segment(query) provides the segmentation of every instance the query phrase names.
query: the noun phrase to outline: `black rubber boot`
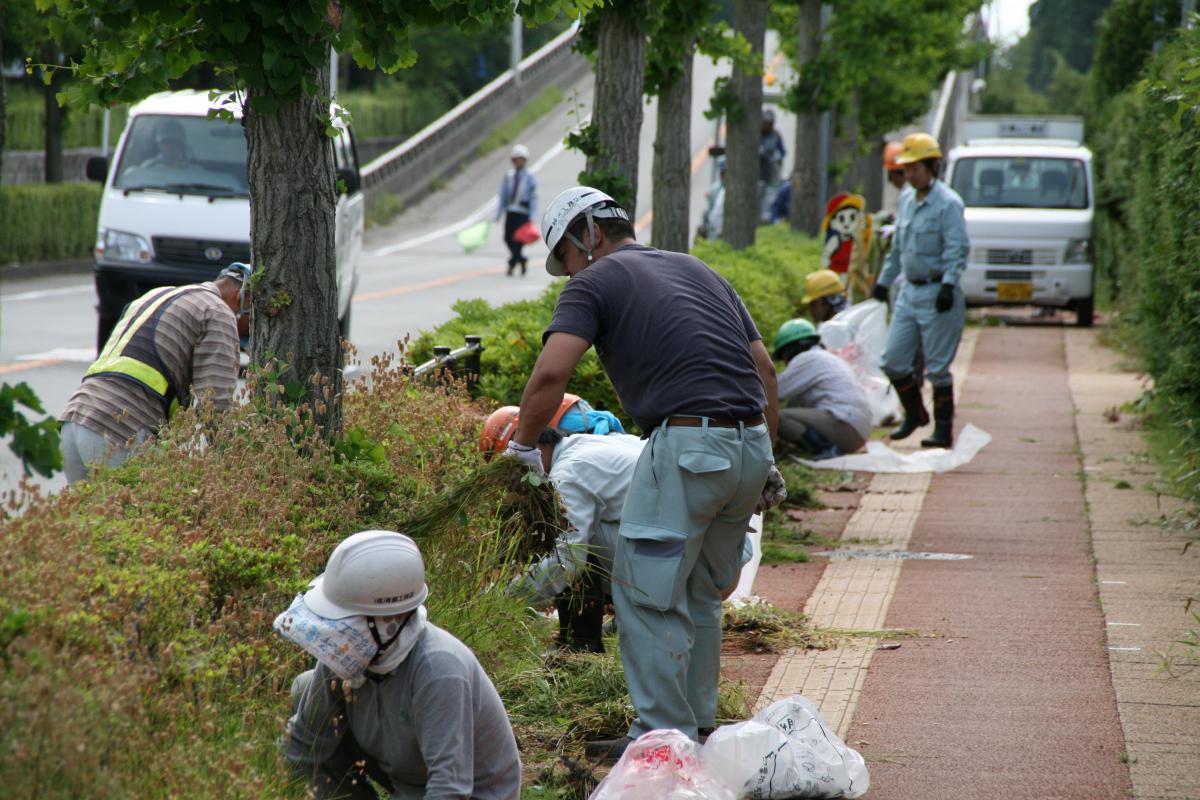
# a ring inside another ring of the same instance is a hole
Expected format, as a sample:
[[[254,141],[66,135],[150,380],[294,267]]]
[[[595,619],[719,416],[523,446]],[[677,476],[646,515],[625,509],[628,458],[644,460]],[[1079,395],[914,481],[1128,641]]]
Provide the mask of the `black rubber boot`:
[[[889,434],[890,440],[901,440],[906,438],[919,428],[929,423],[930,419],[921,397],[920,386],[912,374],[891,381],[897,392],[905,414],[904,422]]]
[[[953,439],[954,398],[952,385],[934,387],[934,402],[933,413],[935,426],[933,435],[921,441],[921,447],[933,448],[935,447],[946,448],[952,447]]]

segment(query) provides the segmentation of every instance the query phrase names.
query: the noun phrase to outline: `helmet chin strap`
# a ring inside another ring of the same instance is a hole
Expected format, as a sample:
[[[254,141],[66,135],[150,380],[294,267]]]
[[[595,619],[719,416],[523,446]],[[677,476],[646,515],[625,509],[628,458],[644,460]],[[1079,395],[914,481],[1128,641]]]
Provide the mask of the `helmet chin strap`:
[[[584,233],[584,237],[586,243],[565,230],[563,235],[566,239],[583,251],[589,266],[594,260],[594,251],[598,242],[593,230],[595,224],[592,212],[589,208],[584,214],[586,222],[586,227]]]

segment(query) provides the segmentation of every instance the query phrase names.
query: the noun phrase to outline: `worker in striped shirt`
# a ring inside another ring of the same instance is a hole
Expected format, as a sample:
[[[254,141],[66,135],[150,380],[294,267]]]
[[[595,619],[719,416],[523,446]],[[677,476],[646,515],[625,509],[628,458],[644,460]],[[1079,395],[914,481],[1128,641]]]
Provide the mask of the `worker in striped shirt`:
[[[152,290],[129,304],[96,361],[88,369],[79,388],[73,393],[60,417],[64,471],[70,484],[87,477],[93,465],[118,466],[155,433],[177,407],[207,396],[218,410],[229,409],[238,374],[239,336],[247,330],[249,309],[246,288],[253,267],[236,262],[223,270],[214,281]]]

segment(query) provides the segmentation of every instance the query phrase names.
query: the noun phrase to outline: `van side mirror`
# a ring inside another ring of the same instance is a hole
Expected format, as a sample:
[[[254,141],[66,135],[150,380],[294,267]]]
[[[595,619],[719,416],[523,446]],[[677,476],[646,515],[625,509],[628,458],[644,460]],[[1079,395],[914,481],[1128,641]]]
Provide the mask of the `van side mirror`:
[[[346,194],[353,194],[358,192],[361,187],[361,182],[359,174],[357,170],[346,168],[336,169],[336,179],[344,183]]]
[[[107,179],[108,161],[106,157],[97,156],[89,158],[86,164],[86,176],[88,180],[104,183]]]

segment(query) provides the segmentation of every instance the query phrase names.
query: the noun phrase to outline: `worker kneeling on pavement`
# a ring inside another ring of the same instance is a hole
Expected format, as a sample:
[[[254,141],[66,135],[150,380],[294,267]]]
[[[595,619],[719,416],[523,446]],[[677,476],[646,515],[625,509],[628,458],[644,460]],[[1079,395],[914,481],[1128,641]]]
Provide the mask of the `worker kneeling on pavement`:
[[[514,735],[498,693],[469,648],[452,635],[428,621],[424,602],[428,594],[422,557],[412,538],[391,531],[365,531],[350,536],[332,552],[325,572],[275,620],[275,630],[318,658],[317,667],[298,676],[292,686],[293,713],[288,721],[283,753],[296,773],[308,782],[314,798],[376,799],[374,782],[395,798],[423,797],[515,800],[520,794],[520,762]]]
[[[246,286],[253,268],[244,263],[233,263],[212,282],[155,289],[130,302],[96,361],[89,367],[79,388],[72,394],[60,416],[63,463],[68,483],[86,478],[93,465],[118,466],[157,432],[178,406],[208,396],[217,410],[229,409],[237,379],[239,338],[247,330],[249,306]]]
[[[867,399],[850,366],[842,359],[824,350],[815,327],[806,319],[794,319],[782,324],[775,337],[774,357],[788,364],[778,378],[781,409],[779,415],[779,436],[786,441],[813,451],[817,458],[829,458],[857,451],[864,445],[871,432],[871,412]]]

